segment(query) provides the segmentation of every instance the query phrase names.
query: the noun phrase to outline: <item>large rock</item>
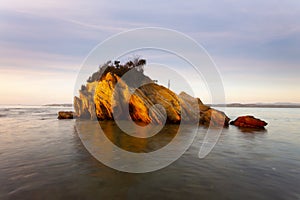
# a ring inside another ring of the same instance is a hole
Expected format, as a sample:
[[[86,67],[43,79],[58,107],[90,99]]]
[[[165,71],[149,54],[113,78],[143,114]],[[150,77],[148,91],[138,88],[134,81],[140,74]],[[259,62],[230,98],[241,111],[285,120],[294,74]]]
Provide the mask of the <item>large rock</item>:
[[[178,95],[166,88],[153,82],[150,78],[145,76],[145,82],[148,83],[136,89],[133,83],[127,83],[116,74],[109,72],[98,81],[90,82],[79,92],[80,96],[78,97],[74,97],[74,105],[76,114],[82,118],[86,118],[102,120],[114,120],[114,118],[123,119],[131,119],[140,122],[162,124],[165,120],[168,123],[180,123],[182,119],[192,123],[197,119],[199,123],[204,125],[221,126],[228,126],[229,119],[224,113],[211,108],[203,104],[199,98],[195,98],[183,92]]]
[[[253,116],[240,116],[235,120],[230,122],[231,125],[233,125],[244,128],[251,128],[264,129],[264,128],[267,124],[268,123],[264,121],[256,118]]]
[[[225,113],[212,108],[207,109],[209,110],[204,111],[200,110],[200,119],[199,123],[203,125],[208,126],[218,127],[223,126],[227,127],[229,124],[230,118],[227,117]]]
[[[181,118],[180,117],[179,108],[180,110],[179,100],[176,94],[162,86],[152,83],[144,85],[137,89],[132,94],[132,89],[121,79],[116,74],[108,73],[104,79],[97,84],[94,95],[94,100],[96,115],[99,120],[112,119],[115,117],[119,119],[126,119],[130,118],[134,121],[138,121],[146,123],[152,123],[150,122],[161,124],[164,120],[164,113],[162,109],[158,107],[154,107],[155,104],[161,104],[165,109],[167,117],[167,121],[174,123],[179,123]],[[118,82],[118,91],[115,91],[115,87]],[[130,117],[128,114],[129,111]]]

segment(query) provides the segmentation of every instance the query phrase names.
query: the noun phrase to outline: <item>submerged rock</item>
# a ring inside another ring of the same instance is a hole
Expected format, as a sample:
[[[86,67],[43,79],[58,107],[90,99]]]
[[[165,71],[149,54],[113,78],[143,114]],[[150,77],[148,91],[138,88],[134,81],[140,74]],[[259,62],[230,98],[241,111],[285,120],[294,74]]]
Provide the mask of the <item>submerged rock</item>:
[[[240,116],[235,120],[230,122],[231,125],[233,125],[244,128],[251,128],[260,129],[264,129],[264,128],[267,124],[268,123],[264,121],[256,118],[253,116]]]
[[[58,119],[71,119],[76,118],[76,113],[71,111],[59,111],[58,114]]]

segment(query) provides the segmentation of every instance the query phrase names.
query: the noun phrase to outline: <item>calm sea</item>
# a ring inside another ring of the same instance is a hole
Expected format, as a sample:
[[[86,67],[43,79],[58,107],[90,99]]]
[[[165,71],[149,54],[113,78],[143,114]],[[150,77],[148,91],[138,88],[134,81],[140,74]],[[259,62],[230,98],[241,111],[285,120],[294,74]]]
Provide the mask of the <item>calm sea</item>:
[[[267,130],[258,132],[245,132],[235,127],[231,126],[223,131],[217,144],[211,153],[203,159],[198,159],[199,142],[195,142],[182,157],[167,167],[158,171],[142,174],[135,174],[120,172],[105,166],[92,157],[84,147],[75,128],[75,120],[56,120],[58,110],[69,110],[73,108],[63,107],[29,106],[0,106],[0,199],[92,199],[273,199],[300,199],[300,109],[286,108],[226,108],[227,115],[233,119],[240,115],[251,114],[268,122]],[[204,137],[205,127],[198,130],[199,140]],[[162,139],[155,141],[155,146],[164,145],[165,140],[163,135]],[[117,130],[110,127],[111,135],[117,134]],[[128,141],[127,145],[134,150],[135,146]],[[111,127],[110,122],[104,122],[104,125]],[[171,134],[166,134],[166,139]],[[144,148],[152,148],[151,145]]]

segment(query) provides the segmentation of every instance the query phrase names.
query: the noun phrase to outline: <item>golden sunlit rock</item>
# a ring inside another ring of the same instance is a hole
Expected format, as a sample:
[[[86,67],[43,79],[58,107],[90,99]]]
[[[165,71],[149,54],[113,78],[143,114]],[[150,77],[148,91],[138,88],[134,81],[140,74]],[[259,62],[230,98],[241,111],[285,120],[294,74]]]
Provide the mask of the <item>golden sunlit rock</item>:
[[[182,119],[191,123],[199,119],[199,124],[216,126],[228,126],[229,119],[224,113],[211,108],[203,104],[201,100],[193,97],[184,92],[182,92],[178,95],[165,87],[157,84],[148,77],[144,75],[142,71],[134,71],[133,81],[125,81],[118,75],[122,75],[121,71],[128,72],[128,69],[122,69],[122,66],[117,69],[113,68],[109,71],[104,71],[103,75],[98,79],[91,79],[79,92],[79,98],[74,96],[74,105],[76,114],[82,118],[86,118],[102,120],[109,120],[120,119],[137,121],[137,122],[162,124],[166,120],[167,123],[180,123]],[[147,83],[135,89],[135,81]]]

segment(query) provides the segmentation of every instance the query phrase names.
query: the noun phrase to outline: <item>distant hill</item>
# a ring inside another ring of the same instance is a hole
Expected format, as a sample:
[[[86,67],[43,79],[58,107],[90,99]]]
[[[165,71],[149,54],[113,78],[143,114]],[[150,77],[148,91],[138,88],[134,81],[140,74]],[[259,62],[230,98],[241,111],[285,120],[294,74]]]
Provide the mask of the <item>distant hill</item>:
[[[42,106],[47,106],[60,107],[73,107],[73,104],[69,103],[64,103],[66,104],[46,104]]]
[[[261,103],[245,104],[239,103],[221,104],[209,104],[209,106],[216,107],[244,107],[265,108],[300,108],[300,103],[282,103],[278,102],[280,103]]]

